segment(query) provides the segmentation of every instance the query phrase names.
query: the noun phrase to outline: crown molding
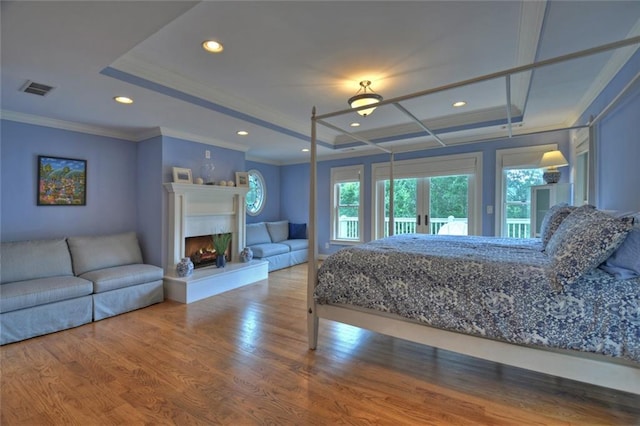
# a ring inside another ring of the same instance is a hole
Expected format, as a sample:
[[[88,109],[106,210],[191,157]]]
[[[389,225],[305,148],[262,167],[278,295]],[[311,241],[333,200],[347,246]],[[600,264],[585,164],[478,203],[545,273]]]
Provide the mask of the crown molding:
[[[47,127],[112,138],[134,142],[142,141],[153,137],[162,136],[172,137],[224,148],[242,152],[247,152],[250,148],[245,146],[241,146],[209,137],[205,137],[189,133],[162,127],[157,127],[141,132],[134,133],[117,131],[113,129],[55,119],[29,114],[5,110],[0,110],[0,118],[6,120]]]
[[[72,122],[23,113],[5,110],[0,110],[0,116],[2,119],[29,124],[65,130],[113,138],[135,142],[139,140],[134,134],[103,127]]]

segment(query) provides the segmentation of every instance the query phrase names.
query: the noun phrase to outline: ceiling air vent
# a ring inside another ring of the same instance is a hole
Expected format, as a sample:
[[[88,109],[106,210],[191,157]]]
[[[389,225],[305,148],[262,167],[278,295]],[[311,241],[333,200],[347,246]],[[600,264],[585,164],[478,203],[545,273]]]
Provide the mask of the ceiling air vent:
[[[54,87],[39,83],[34,82],[27,80],[25,84],[19,89],[23,92],[41,96],[47,95],[50,91],[54,89]]]

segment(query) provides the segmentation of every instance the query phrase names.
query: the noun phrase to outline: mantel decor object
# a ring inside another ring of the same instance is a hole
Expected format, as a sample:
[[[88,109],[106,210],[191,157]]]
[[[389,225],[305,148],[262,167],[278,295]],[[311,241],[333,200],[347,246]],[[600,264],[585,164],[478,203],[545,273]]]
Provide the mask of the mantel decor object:
[[[192,174],[192,170],[187,168],[173,167],[173,181],[176,183],[189,183],[189,184],[193,183]]]
[[[194,269],[194,265],[190,258],[191,257],[183,257],[180,262],[176,265],[176,272],[179,277],[186,277],[191,275]]]
[[[226,260],[225,253],[231,241],[232,235],[231,233],[221,233],[212,236],[213,246],[216,252],[216,264],[218,268],[224,267],[226,264]]]

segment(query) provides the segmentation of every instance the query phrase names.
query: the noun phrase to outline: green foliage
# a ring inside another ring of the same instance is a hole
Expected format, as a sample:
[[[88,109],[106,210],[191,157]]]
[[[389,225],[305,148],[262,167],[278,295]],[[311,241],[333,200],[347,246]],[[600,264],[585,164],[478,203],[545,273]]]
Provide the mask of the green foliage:
[[[542,177],[543,173],[542,169],[510,169],[505,171],[506,191],[506,217],[514,219],[526,218],[530,218],[530,186],[539,185],[543,183]]]
[[[348,217],[358,217],[359,196],[360,184],[359,182],[346,182],[337,184],[338,195],[339,199],[339,217],[345,216]]]
[[[223,233],[221,234],[217,234],[212,236],[212,240],[213,246],[215,250],[218,254],[224,254],[227,249],[232,237],[232,233]]]
[[[468,213],[467,207],[468,201],[468,176],[464,175],[454,176],[435,177],[429,178],[430,188],[430,214],[432,217],[445,218],[451,215],[458,218],[462,218],[467,217]],[[414,178],[407,179],[398,179],[394,180],[394,217],[399,218],[414,218],[417,214],[416,199],[417,201],[417,187],[418,179]],[[385,181],[385,215],[388,216],[389,212],[389,180]]]

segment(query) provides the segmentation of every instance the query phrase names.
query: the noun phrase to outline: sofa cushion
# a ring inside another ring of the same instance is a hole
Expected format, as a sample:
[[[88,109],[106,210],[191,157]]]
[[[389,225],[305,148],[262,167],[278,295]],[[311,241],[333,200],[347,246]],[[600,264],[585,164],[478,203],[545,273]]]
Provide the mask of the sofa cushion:
[[[304,239],[290,239],[292,240],[287,240],[282,242],[281,244],[284,244],[290,247],[290,251],[294,251],[308,249],[308,240]]]
[[[289,246],[284,244],[276,243],[270,243],[266,244],[260,244],[251,246],[255,258],[264,258],[275,255],[287,253],[290,251]]]
[[[57,239],[53,240],[39,240],[2,243],[0,255],[2,266],[0,277],[2,283],[31,280],[56,276],[72,276],[71,258],[65,239]]]
[[[92,283],[84,279],[72,276],[59,276],[18,282],[8,283],[0,286],[0,312],[3,313],[13,311],[84,296],[91,294],[93,290]]]
[[[271,243],[271,239],[264,222],[258,222],[260,223],[246,224],[246,245],[251,247],[258,244]]]
[[[289,239],[306,239],[307,237],[307,230],[306,223],[289,223]]]
[[[93,282],[93,293],[99,293],[137,285],[159,280],[163,279],[163,270],[156,266],[144,264],[134,264],[130,265],[120,266],[91,271],[83,274],[80,277]]]
[[[269,234],[271,238],[271,242],[278,243],[287,240],[289,237],[289,222],[286,220],[282,221],[272,222],[267,222],[266,224]]]
[[[79,237],[71,237],[67,239],[73,263],[73,269],[76,275],[81,275],[87,272],[100,269],[131,264],[139,264],[143,263],[141,252],[136,235],[133,231],[128,233],[101,236]]]

